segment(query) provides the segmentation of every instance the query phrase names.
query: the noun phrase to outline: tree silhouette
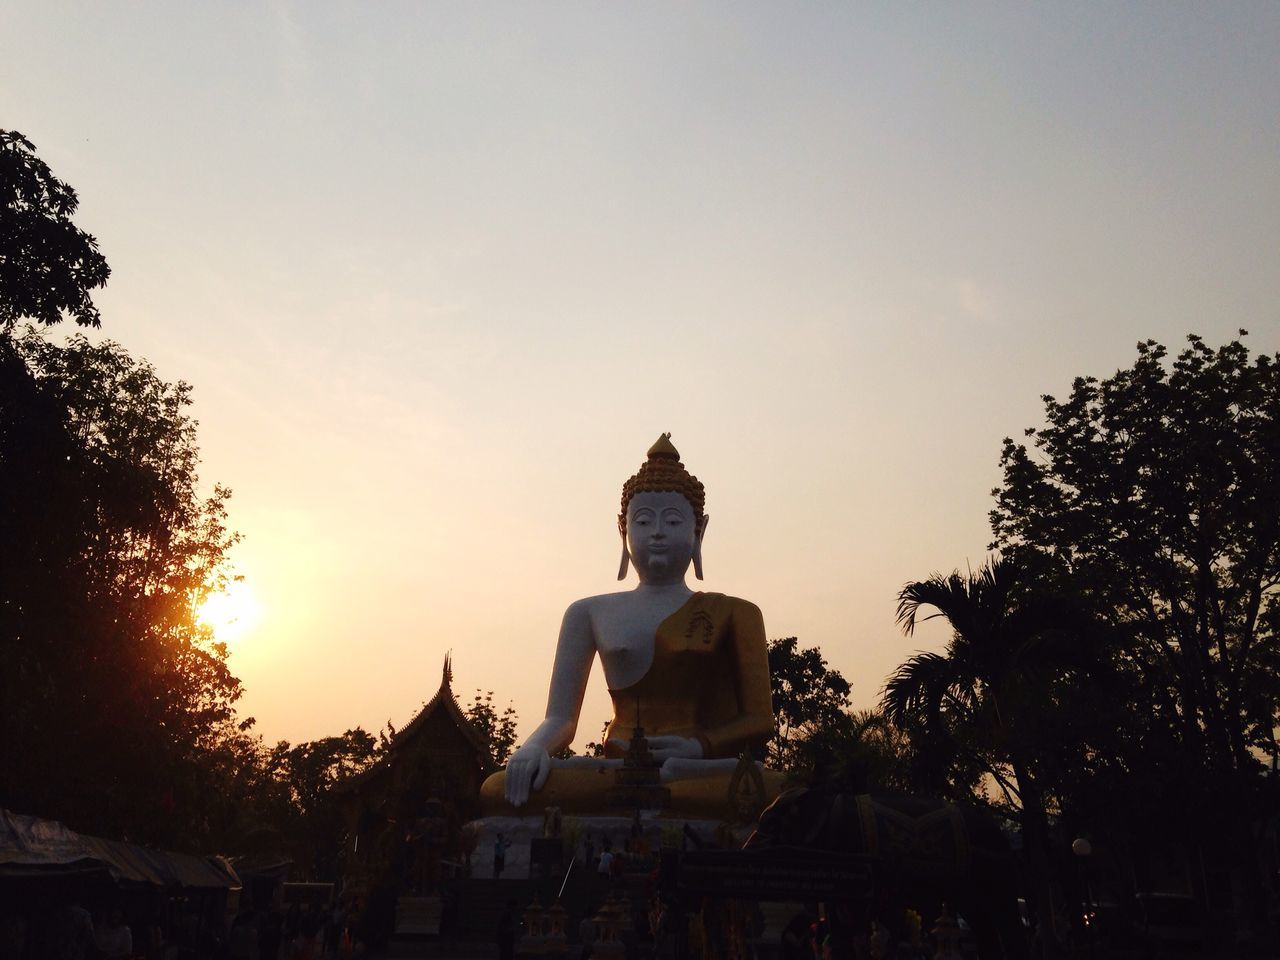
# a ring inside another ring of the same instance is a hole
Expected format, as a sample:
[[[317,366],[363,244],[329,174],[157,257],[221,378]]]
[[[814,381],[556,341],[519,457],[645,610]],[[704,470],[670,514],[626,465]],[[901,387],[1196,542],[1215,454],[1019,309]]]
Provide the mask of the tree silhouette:
[[[186,413],[191,388],[162,381],[153,369],[110,341],[94,346],[79,335],[60,347],[30,328],[18,337],[3,335],[19,370],[0,369],[0,534],[3,538],[5,574],[0,580],[0,700],[7,719],[0,729],[0,804],[68,820],[83,829],[128,834],[140,840],[188,845],[206,838],[211,802],[223,792],[208,753],[222,737],[236,733],[234,706],[241,686],[226,666],[226,651],[196,619],[199,602],[231,577],[226,554],[238,537],[226,527],[227,490],[216,486],[207,498],[198,489],[195,424]]]
[[[78,326],[99,327],[100,315],[91,295],[111,274],[95,240],[71,221],[79,203],[74,189],[56,178],[25,136],[0,130],[0,540],[4,549],[0,594],[0,697],[6,715],[0,733],[0,804],[69,821],[82,829],[185,847],[200,847],[234,822],[239,799],[254,791],[256,744],[233,712],[241,685],[226,667],[226,651],[195,618],[199,602],[231,577],[226,554],[238,537],[226,528],[227,489],[215,486],[208,497],[198,492],[196,424],[187,414],[190,386],[165,382],[147,362],[133,359],[118,343],[91,344],[80,335],[59,346],[19,321],[26,319],[48,327],[69,315]]]
[[[488,743],[492,762],[497,767],[505,766],[515,745],[517,737],[518,717],[513,705],[509,704],[500,714],[493,702],[494,692],[490,691],[483,693],[477,688],[472,703],[466,710],[466,714],[475,727],[485,736]]]
[[[1045,395],[1046,426],[1026,431],[1036,451],[1006,438],[1001,461],[1003,478],[991,516],[996,548],[1084,594],[1126,642],[1114,651],[1120,668],[1134,677],[1136,714],[1154,715],[1151,748],[1184,766],[1179,796],[1200,824],[1221,823],[1240,874],[1238,887],[1250,893],[1249,915],[1256,924],[1263,910],[1262,885],[1250,825],[1268,811],[1262,757],[1277,754],[1273,735],[1280,687],[1280,354],[1253,356],[1239,339],[1213,350],[1193,335],[1188,347],[1171,360],[1165,347],[1151,340],[1138,345],[1137,361],[1108,378],[1077,377],[1065,402]],[[1163,750],[1165,736],[1175,739],[1177,751]]]
[[[766,746],[766,759],[772,766],[782,769],[793,769],[802,765],[799,745],[818,732],[843,723],[849,702],[850,686],[838,670],[831,668],[817,647],[801,647],[796,636],[768,641],[768,657],[773,707],[777,723],[775,735]]]
[[[286,850],[306,877],[317,880],[334,879],[337,875],[339,849],[345,837],[345,820],[340,797],[334,793],[334,787],[366,768],[380,756],[379,741],[359,726],[340,735],[292,745],[284,740],[272,748],[267,759],[273,778],[282,785],[287,798],[286,817],[274,824]]]
[[[97,327],[100,323],[99,313],[90,292],[106,283],[111,271],[92,236],[77,228],[71,219],[79,204],[75,190],[52,175],[50,167],[35,155],[33,144],[17,131],[0,130],[0,334],[25,317],[49,326],[60,322],[66,312],[79,325]]]

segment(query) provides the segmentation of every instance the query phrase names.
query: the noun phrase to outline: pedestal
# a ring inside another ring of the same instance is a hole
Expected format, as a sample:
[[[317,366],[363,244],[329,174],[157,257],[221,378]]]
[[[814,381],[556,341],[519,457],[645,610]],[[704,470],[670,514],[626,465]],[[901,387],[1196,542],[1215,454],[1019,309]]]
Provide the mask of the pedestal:
[[[493,879],[493,851],[499,832],[511,843],[506,852],[502,879],[525,879],[532,875],[531,851],[534,840],[543,838],[544,816],[540,814],[522,817],[495,816],[472,821],[467,828],[474,831],[478,839],[472,859],[473,866],[472,877],[484,879]],[[571,860],[576,860],[573,870],[591,870],[596,865],[584,863],[586,843],[589,837],[597,861],[607,839],[613,852],[620,853],[625,850],[635,828],[634,816],[570,816],[563,818],[561,841],[568,847],[563,858],[563,868],[567,870]],[[664,847],[682,848],[686,845],[683,833],[686,824],[698,840],[711,846],[719,846],[725,827],[720,821],[700,819],[679,820],[671,818],[670,812],[642,811],[640,819],[641,836],[651,855],[655,856]],[[744,840],[748,831],[744,829],[733,836],[739,843]]]

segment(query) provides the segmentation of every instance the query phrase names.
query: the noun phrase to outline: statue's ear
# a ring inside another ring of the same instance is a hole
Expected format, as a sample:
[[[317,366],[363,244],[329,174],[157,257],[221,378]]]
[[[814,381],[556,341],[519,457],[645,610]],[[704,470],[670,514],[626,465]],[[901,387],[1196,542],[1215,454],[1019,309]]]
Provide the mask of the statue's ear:
[[[698,521],[692,558],[696,580],[704,580],[703,571],[702,556],[701,552],[703,539],[709,522],[709,515],[705,515]]]
[[[620,531],[622,538],[622,550],[620,564],[617,578],[620,582],[626,578],[629,568],[629,563],[630,559],[624,531]]]

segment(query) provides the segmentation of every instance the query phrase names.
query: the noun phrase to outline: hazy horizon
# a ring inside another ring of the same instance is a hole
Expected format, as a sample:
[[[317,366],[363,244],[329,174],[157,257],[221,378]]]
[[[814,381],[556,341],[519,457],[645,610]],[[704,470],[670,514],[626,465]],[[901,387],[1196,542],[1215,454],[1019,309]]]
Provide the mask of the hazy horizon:
[[[1136,342],[1154,337],[1176,351],[1190,332],[1217,346],[1246,327],[1253,352],[1280,351],[1280,8],[1270,4],[1130,4],[1122,7],[655,5],[639,7],[287,4],[206,7],[17,3],[0,43],[0,126],[21,131],[82,200],[76,223],[96,236],[113,269],[97,332],[194,387],[204,483],[232,487],[231,524],[245,535],[233,558],[261,608],[260,622],[233,645],[230,665],[247,687],[240,707],[269,742],[404,724],[436,690],[447,650],[463,705],[478,686],[516,704],[526,734],[541,717],[559,620],[571,599],[616,589],[618,493],[663,430],[708,489],[707,588],[749,598],[763,609],[768,634],[818,646],[853,684],[855,706],[871,706],[887,673],[918,648],[939,648],[939,628],[903,639],[893,621],[902,583],[984,561],[1001,439],[1042,423],[1040,396],[1133,363]],[[610,708],[597,667],[576,741],[595,739]]]

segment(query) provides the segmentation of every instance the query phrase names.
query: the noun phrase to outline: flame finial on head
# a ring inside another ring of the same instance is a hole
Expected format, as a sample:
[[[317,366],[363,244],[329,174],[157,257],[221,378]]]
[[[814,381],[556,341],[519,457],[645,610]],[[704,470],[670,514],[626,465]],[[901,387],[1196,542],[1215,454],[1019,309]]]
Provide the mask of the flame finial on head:
[[[670,440],[671,432],[663,432],[647,452],[647,459],[664,459],[679,462],[679,453]]]

